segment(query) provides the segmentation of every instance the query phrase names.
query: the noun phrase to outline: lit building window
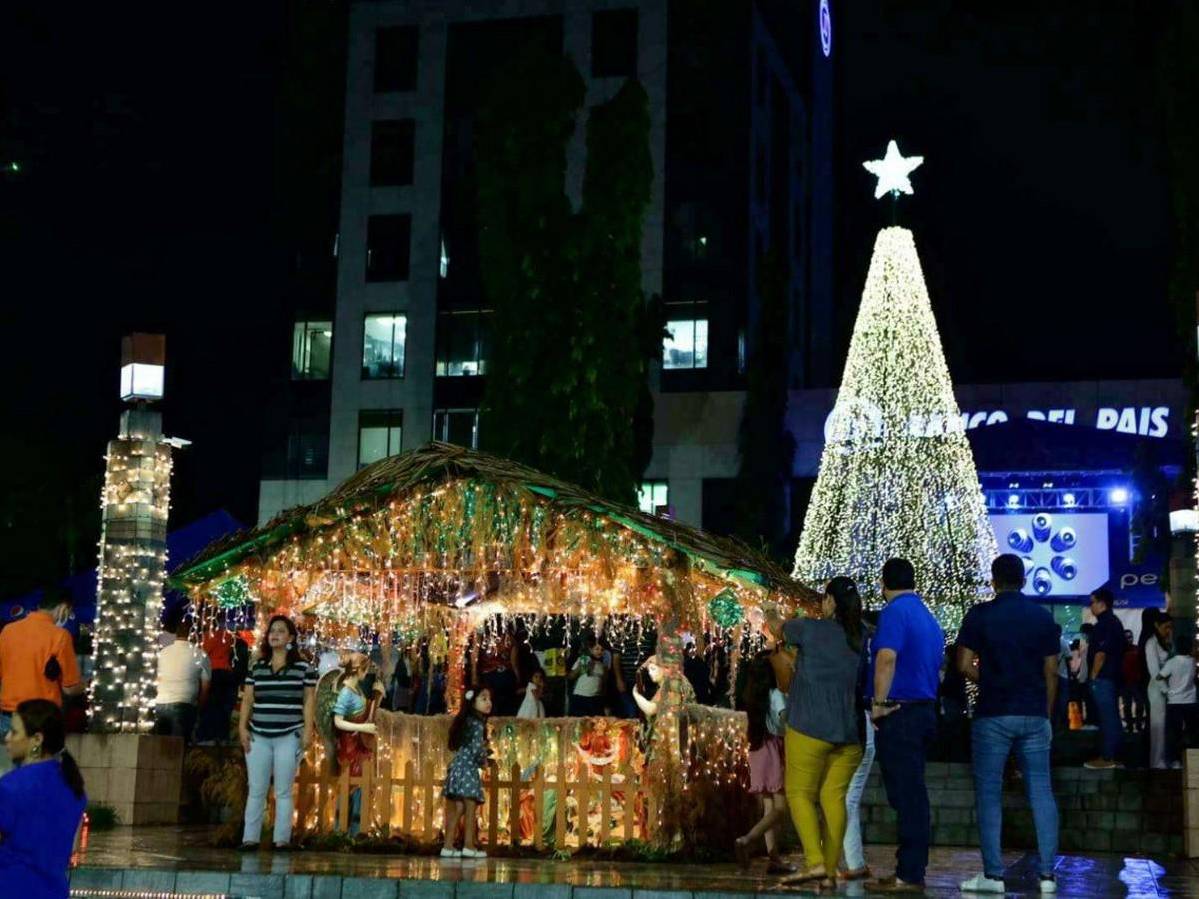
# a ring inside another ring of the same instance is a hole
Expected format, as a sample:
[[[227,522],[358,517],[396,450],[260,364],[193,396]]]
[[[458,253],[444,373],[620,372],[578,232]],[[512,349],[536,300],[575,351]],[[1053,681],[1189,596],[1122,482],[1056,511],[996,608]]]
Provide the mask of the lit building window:
[[[365,317],[362,374],[363,379],[379,379],[402,378],[404,374],[406,315],[388,313],[384,314],[370,314]]]
[[[647,514],[654,515],[661,514],[668,506],[668,483],[663,480],[643,481],[638,492],[638,504],[641,511]]]
[[[479,415],[477,409],[439,409],[434,412],[433,439],[439,441],[476,449],[478,448],[478,423]]]
[[[667,320],[663,347],[663,369],[687,369],[706,368],[708,351],[708,322],[706,318],[700,319],[689,319]]]
[[[451,311],[441,313],[438,320],[437,351],[435,372],[438,377],[480,376],[486,374],[486,364],[490,343],[490,331],[491,313],[487,311]]]
[[[359,412],[358,459],[358,467],[361,468],[400,452],[402,443],[402,410],[364,410]]]
[[[292,378],[296,380],[323,380],[330,378],[330,367],[332,335],[332,323],[328,321],[301,321],[295,323],[293,331]]]

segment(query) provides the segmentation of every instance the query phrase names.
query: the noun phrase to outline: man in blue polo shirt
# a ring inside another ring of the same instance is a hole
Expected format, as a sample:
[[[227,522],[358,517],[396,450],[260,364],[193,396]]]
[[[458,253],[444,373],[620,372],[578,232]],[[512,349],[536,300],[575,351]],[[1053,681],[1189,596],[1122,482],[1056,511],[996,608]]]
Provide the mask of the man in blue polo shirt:
[[[979,685],[980,695],[975,707],[972,740],[975,794],[983,873],[960,884],[964,892],[1004,893],[1005,889],[1001,845],[1003,771],[1009,754],[1015,751],[1032,811],[1037,838],[1041,893],[1055,893],[1054,867],[1058,840],[1058,816],[1050,775],[1052,728],[1049,718],[1056,700],[1061,633],[1050,612],[1022,595],[1026,572],[1020,556],[1004,553],[991,564],[995,600],[970,608],[959,631],[957,665],[963,676]]]
[[[870,713],[876,729],[875,745],[887,797],[898,818],[897,874],[871,883],[871,892],[896,893],[921,893],[928,860],[931,825],[925,770],[927,753],[936,733],[935,701],[938,692],[945,642],[941,627],[915,591],[915,572],[909,560],[892,558],[885,563],[882,573],[883,593],[887,603],[880,614],[877,631],[871,642],[873,699]]]

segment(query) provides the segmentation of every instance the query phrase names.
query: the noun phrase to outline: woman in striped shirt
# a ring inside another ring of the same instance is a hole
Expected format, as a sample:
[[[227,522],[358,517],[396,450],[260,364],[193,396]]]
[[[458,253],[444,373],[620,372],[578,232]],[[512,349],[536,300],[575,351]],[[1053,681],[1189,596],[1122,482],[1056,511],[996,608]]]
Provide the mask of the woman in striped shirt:
[[[312,736],[318,671],[300,656],[297,628],[286,616],[276,615],[270,621],[259,655],[245,682],[239,722],[240,739],[246,755],[248,786],[242,850],[257,850],[260,841],[268,787],[273,775],[275,795],[274,847],[283,851],[291,849],[291,836],[294,780],[299,761]]]

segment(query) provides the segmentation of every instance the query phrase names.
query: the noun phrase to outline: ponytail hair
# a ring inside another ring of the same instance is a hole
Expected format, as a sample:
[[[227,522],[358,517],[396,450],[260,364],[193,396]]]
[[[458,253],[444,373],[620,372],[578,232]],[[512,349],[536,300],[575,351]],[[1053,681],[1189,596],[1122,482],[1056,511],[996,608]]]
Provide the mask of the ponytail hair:
[[[834,600],[834,617],[845,632],[848,647],[856,653],[861,651],[863,637],[862,602],[855,583],[850,577],[838,576],[829,581],[825,591]]]
[[[768,719],[770,712],[770,701],[771,691],[776,685],[774,671],[767,654],[761,654],[750,661],[741,694],[741,705],[747,715],[749,749],[754,750],[761,748],[768,734]]]
[[[55,703],[42,699],[26,700],[18,705],[16,713],[20,718],[27,736],[41,733],[43,751],[50,757],[58,757],[61,771],[65,784],[76,798],[84,798],[84,782],[78,765],[65,747],[65,721],[62,711]]]

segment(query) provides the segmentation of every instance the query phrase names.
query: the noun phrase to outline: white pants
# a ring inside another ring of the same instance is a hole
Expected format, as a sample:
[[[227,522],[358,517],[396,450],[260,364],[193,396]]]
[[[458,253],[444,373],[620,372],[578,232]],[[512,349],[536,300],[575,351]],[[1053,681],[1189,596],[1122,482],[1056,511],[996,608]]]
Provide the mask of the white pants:
[[[1150,684],[1148,689],[1149,699],[1149,738],[1150,742],[1149,763],[1150,768],[1157,769],[1166,769],[1165,749],[1166,745],[1166,717],[1167,697],[1157,688],[1156,684]]]
[[[299,731],[276,737],[266,737],[251,733],[251,747],[246,757],[248,786],[243,842],[256,843],[260,841],[265,812],[267,791],[273,776],[275,803],[275,815],[272,839],[276,845],[290,843],[292,829],[294,781],[301,753],[301,737]]]
[[[846,796],[847,825],[843,845],[843,863],[846,871],[855,871],[865,867],[865,861],[860,821],[860,804],[872,767],[875,755],[874,736],[874,727],[870,719],[869,713],[866,713],[866,743],[861,761],[850,782]]]

